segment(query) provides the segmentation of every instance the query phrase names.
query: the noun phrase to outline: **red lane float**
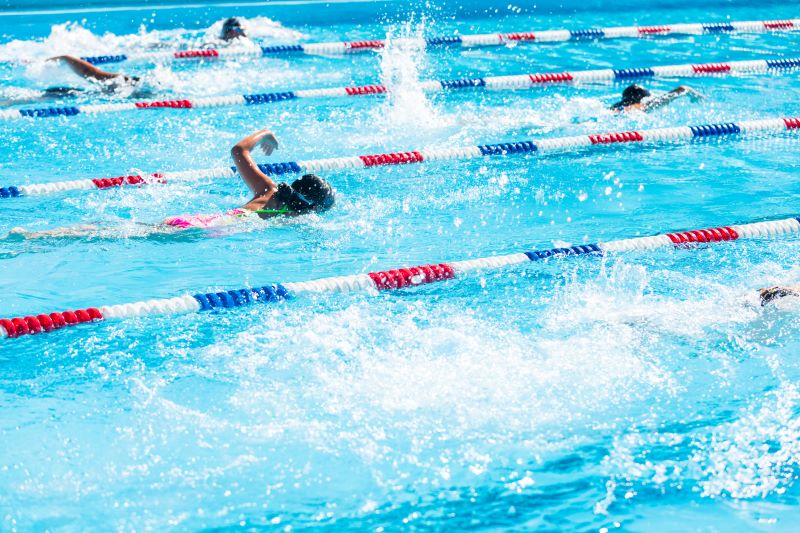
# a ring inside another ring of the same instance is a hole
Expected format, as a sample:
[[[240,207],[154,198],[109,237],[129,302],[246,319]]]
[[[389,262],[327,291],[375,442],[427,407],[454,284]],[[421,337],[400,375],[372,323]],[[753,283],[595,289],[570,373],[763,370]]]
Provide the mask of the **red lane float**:
[[[420,163],[424,161],[423,154],[417,151],[411,152],[404,152],[370,155],[364,155],[359,157],[366,167],[407,164]]]
[[[135,105],[137,109],[160,108],[187,109],[193,108],[193,104],[190,100],[185,99],[181,100],[170,100],[164,101],[142,102],[136,102]]]
[[[164,176],[159,173],[148,176],[152,179],[146,179],[139,175],[133,175],[108,178],[99,178],[91,180],[97,188],[104,189],[123,186],[124,185],[140,185],[150,183],[166,183]]]
[[[776,21],[766,21],[763,23],[765,28],[770,29],[786,29],[795,27],[791,20],[778,20]]]
[[[737,240],[739,237],[738,233],[730,227],[722,227],[667,234],[667,236],[674,244],[700,243],[719,242]]]
[[[590,141],[593,145],[600,144],[620,143],[631,142],[640,142],[644,140],[640,132],[636,131],[628,131],[624,132],[620,132],[588,135]]]
[[[642,26],[637,28],[639,34],[647,35],[669,33],[671,30],[669,26]]]
[[[533,74],[529,75],[531,82],[536,83],[568,82],[573,81],[573,76],[568,72],[563,72],[559,73],[555,73]]]
[[[500,34],[500,40],[505,39],[511,41],[534,41],[536,38],[534,33],[528,32],[523,33],[518,33]]]
[[[800,128],[800,118],[784,118],[783,120],[785,124],[787,129],[796,129]]]
[[[190,58],[216,58],[220,55],[218,50],[214,49],[208,49],[206,50],[195,50],[177,51],[174,53],[174,57],[179,59]]]
[[[700,64],[692,65],[693,71],[697,73],[725,73],[730,72],[731,68],[730,64],[726,63],[710,63],[706,64]]]
[[[385,44],[383,40],[368,40],[366,41],[360,41],[346,42],[344,46],[348,49],[356,50],[367,49],[377,49],[384,48]]]
[[[368,274],[378,290],[386,290],[397,289],[451,279],[455,278],[455,272],[452,266],[443,262],[442,264],[434,264],[376,272],[372,272]]]
[[[100,311],[96,308],[90,308],[83,310],[81,309],[73,311],[55,312],[48,315],[44,314],[8,319],[0,319],[0,326],[6,331],[8,338],[16,338],[23,335],[33,335],[39,333],[52,331],[67,326],[90,322],[103,320],[104,318]]]
[[[386,92],[387,88],[383,85],[365,85],[367,86],[346,87],[345,90],[346,94],[350,96],[373,94],[381,94]]]

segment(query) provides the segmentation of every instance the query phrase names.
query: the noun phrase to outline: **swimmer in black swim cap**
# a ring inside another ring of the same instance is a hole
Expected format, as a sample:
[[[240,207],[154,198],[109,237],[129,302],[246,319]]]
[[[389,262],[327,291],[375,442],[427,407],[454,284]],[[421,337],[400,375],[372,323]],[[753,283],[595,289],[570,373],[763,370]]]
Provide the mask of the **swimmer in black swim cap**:
[[[220,38],[224,41],[231,41],[235,39],[247,37],[246,33],[243,28],[239,19],[235,17],[231,17],[224,21],[221,31]]]
[[[237,223],[246,218],[267,219],[325,212],[334,206],[336,191],[329,182],[313,174],[306,174],[290,183],[276,183],[254,160],[252,149],[259,148],[267,155],[271,155],[278,147],[278,140],[272,132],[265,129],[252,134],[238,142],[230,151],[239,174],[252,193],[252,198],[242,206],[225,213],[186,215],[166,218],[161,224],[137,224],[137,235],[142,236],[172,234],[190,228],[200,229],[216,227]],[[32,231],[22,228],[11,229],[6,237],[30,239],[47,238],[79,238],[97,235],[103,228],[94,224],[82,224],[75,226],[58,228],[42,231]]]
[[[667,93],[652,98],[649,90],[637,84],[632,84],[625,89],[622,94],[622,99],[611,106],[611,110],[620,112],[634,110],[639,110],[647,112],[668,104],[677,99],[684,96],[688,96],[694,103],[704,97],[692,88],[685,86],[680,86]]]
[[[624,89],[622,95],[622,99],[611,106],[611,109],[619,111],[626,110],[635,106],[640,106],[643,99],[650,96],[650,91],[637,84],[633,84]]]
[[[313,174],[307,174],[289,184],[285,183],[276,184],[268,175],[263,172],[255,162],[251,154],[252,149],[259,146],[265,154],[270,155],[278,146],[278,142],[274,134],[268,130],[262,130],[245,138],[235,145],[231,151],[237,169],[241,177],[255,196],[241,208],[253,212],[264,218],[276,215],[293,215],[326,211],[335,204],[335,190],[327,181]]]

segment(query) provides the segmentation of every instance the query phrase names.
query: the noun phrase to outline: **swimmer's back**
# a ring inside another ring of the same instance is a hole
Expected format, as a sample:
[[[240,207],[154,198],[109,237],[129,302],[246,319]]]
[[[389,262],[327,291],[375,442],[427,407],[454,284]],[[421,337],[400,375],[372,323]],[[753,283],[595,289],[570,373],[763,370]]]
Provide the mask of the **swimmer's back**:
[[[165,225],[183,229],[196,228],[202,229],[229,225],[241,222],[242,218],[257,217],[257,213],[241,208],[235,208],[224,213],[208,214],[183,215],[166,218],[164,222]]]

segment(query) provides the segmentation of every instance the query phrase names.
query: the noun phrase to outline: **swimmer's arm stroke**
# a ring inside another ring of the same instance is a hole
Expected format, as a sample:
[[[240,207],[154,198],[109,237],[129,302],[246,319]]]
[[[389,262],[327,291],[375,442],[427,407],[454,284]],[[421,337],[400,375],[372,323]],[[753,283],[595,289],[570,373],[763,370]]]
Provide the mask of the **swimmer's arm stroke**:
[[[99,81],[104,81],[119,78],[120,74],[108,72],[100,69],[94,65],[86,61],[70,55],[63,55],[48,59],[48,61],[59,61],[67,64],[73,72],[85,79],[93,79]]]
[[[683,96],[687,96],[694,101],[700,100],[704,97],[692,88],[682,85],[665,94],[657,96],[641,104],[641,110],[647,112],[662,107]]]
[[[265,129],[257,132],[241,140],[232,148],[231,153],[237,169],[242,178],[256,197],[260,197],[270,193],[274,193],[278,188],[276,183],[268,176],[260,170],[251,153],[254,147],[260,146],[266,155],[271,155],[274,150],[278,148],[278,142],[274,134],[270,131]]]
[[[788,285],[784,286],[777,286],[759,289],[759,294],[761,301],[761,305],[764,306],[774,300],[780,299],[789,296],[800,296],[800,286],[794,285]]]

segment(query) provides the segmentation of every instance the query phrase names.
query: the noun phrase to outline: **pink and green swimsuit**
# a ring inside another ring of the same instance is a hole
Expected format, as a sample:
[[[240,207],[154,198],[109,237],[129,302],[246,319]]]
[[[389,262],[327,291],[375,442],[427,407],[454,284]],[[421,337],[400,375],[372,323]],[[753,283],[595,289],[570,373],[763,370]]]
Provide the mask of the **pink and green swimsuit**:
[[[170,226],[184,229],[191,228],[207,228],[223,226],[239,223],[243,217],[257,216],[256,212],[241,208],[237,208],[223,213],[209,214],[184,215],[169,217],[164,220],[164,224]]]

